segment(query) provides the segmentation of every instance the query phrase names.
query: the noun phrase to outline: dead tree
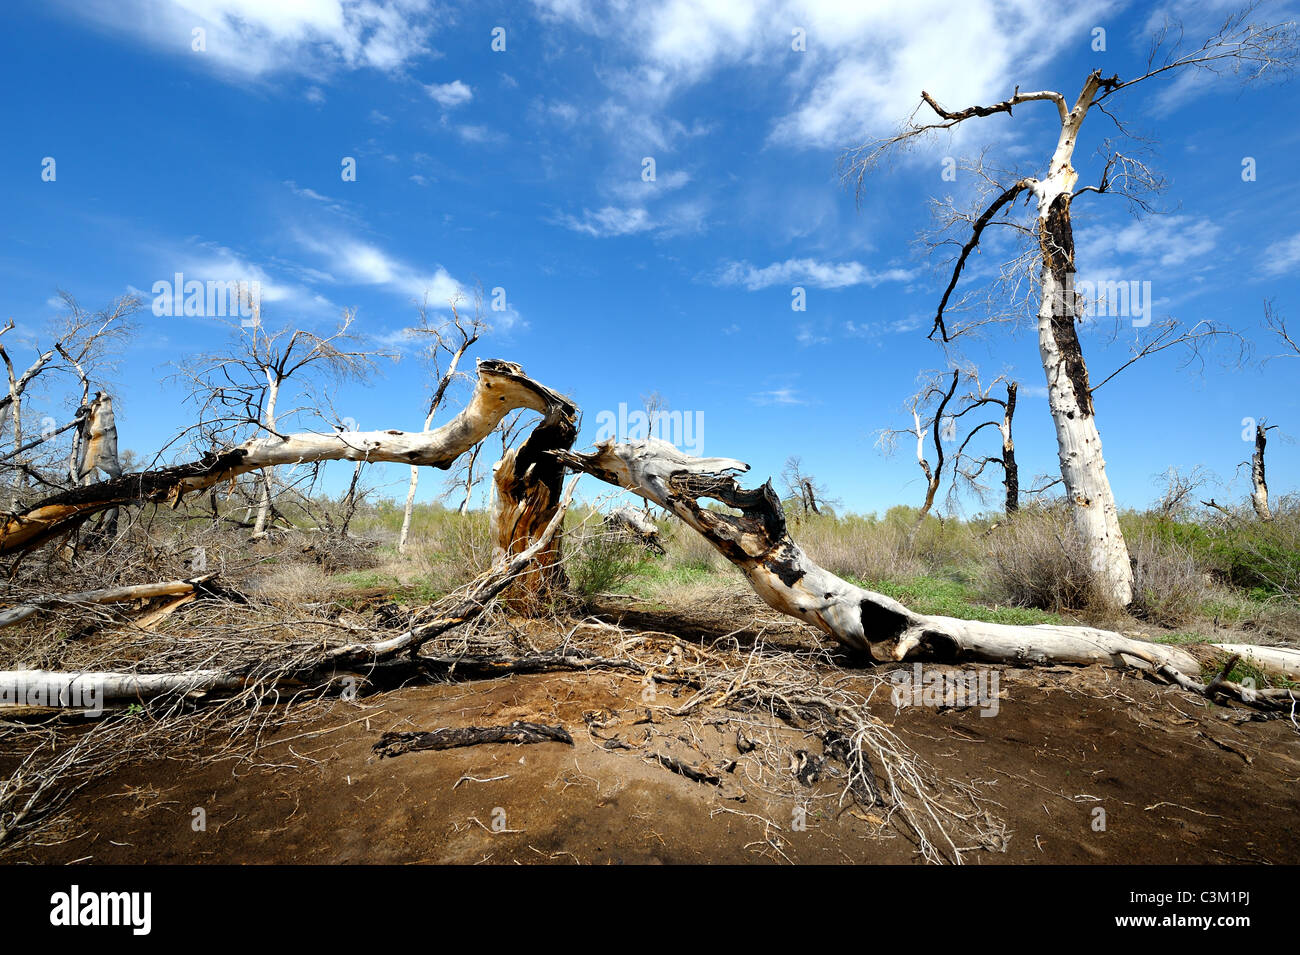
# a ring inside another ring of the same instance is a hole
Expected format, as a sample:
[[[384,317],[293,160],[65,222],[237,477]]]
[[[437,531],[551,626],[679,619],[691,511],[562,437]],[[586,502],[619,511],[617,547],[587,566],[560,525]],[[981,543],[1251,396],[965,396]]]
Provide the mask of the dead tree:
[[[610,512],[605,518],[604,524],[612,530],[623,532],[650,551],[660,556],[666,553],[658,527],[654,522],[647,519],[643,513],[630,506],[622,506]]]
[[[1200,663],[1179,647],[1138,640],[1105,630],[1077,626],[996,624],[916,613],[891,598],[848,583],[816,564],[790,536],[780,500],[769,481],[754,490],[741,487],[734,476],[750,466],[732,458],[694,458],[657,439],[619,444],[607,440],[588,453],[556,452],[556,456],[571,468],[640,495],[666,509],[696,531],[745,575],[757,595],[774,609],[811,624],[844,645],[866,651],[876,660],[901,660],[917,657],[957,661],[975,660],[1014,664],[1106,664],[1152,670],[1187,690],[1207,696],[1221,691],[1245,702],[1289,709],[1293,702],[1287,690],[1259,690],[1224,681],[1212,688],[1199,681]],[[1277,657],[1288,665],[1297,665],[1300,655],[1288,650]],[[711,499],[738,513],[715,511],[700,502]]]
[[[802,460],[799,456],[792,455],[786,459],[781,476],[787,498],[793,503],[799,518],[806,518],[810,515],[821,515],[822,508],[832,504],[823,485],[812,476],[803,471]]]
[[[190,400],[199,406],[199,422],[192,428],[209,448],[223,447],[250,432],[269,435],[268,442],[291,440],[279,432],[283,422],[298,414],[298,409],[284,410],[280,405],[283,389],[290,380],[322,376],[334,380],[362,380],[374,371],[376,359],[391,356],[359,348],[351,330],[356,313],[347,310],[333,332],[324,336],[288,325],[272,332],[264,323],[257,303],[253,303],[253,321],[230,324],[239,336],[230,354],[207,354],[180,370],[180,377],[191,382]],[[276,476],[275,466],[261,468],[258,477],[260,485],[252,536],[255,540],[265,535],[272,508]]]
[[[1197,466],[1187,473],[1177,467],[1170,467],[1160,476],[1164,481],[1164,489],[1153,507],[1162,520],[1174,520],[1184,515],[1187,511],[1191,501],[1212,479],[1212,475],[1202,466]]]
[[[492,516],[495,558],[504,561],[532,544],[557,511],[565,467],[555,456],[555,452],[570,450],[577,436],[578,409],[572,402],[555,392],[549,392],[550,401],[540,420],[520,445],[505,451],[495,468]],[[540,609],[553,595],[568,586],[561,562],[563,536],[557,533],[548,547],[537,553],[533,564],[511,591],[518,596],[516,606],[529,611]]]
[[[1255,429],[1254,444],[1254,452],[1251,459],[1252,504],[1256,514],[1260,520],[1266,522],[1272,520],[1265,467],[1265,450],[1267,442],[1267,431],[1272,430],[1278,426],[1267,426],[1261,418]]]
[[[986,405],[993,405],[1002,408],[1001,418],[985,420],[969,429],[958,447],[953,464],[955,479],[952,484],[954,492],[960,486],[966,486],[983,499],[985,488],[982,479],[984,470],[990,465],[1001,467],[1004,492],[1004,511],[1008,516],[1019,509],[1019,473],[1013,434],[1013,425],[1018,393],[1018,382],[999,378],[986,388],[981,388],[977,379],[971,392],[960,399],[961,409],[953,414],[954,421]],[[979,432],[988,427],[996,428],[1000,435],[1000,448],[997,454],[980,456],[971,454],[967,448]],[[1005,386],[1006,398],[994,396],[991,388],[1000,383]]]
[[[899,437],[904,434],[915,437],[918,465],[926,480],[925,495],[908,538],[910,544],[932,507],[943,479],[946,459],[944,443],[955,439],[954,418],[946,412],[959,384],[962,369],[954,369],[946,388],[943,382],[945,376],[937,375],[927,380],[911,399],[909,409],[913,422],[913,428],[903,431],[881,431],[877,443],[886,453],[890,453]],[[933,446],[935,459],[933,466],[927,456],[926,441],[927,433]],[[937,398],[937,403],[932,412],[926,410]]]
[[[455,489],[463,488],[463,492],[457,513],[463,516],[468,513],[475,486],[482,481],[482,475],[478,467],[478,461],[482,453],[484,445],[480,443],[469,450],[463,457],[459,470],[453,477],[455,484]]]
[[[53,480],[61,487],[65,479],[33,467],[26,453],[76,427],[67,478],[74,483],[84,479],[86,472],[78,472],[77,461],[84,456],[77,446],[87,426],[86,415],[90,413],[90,373],[104,360],[111,348],[131,331],[130,316],[140,308],[140,301],[133,296],[123,296],[104,309],[93,313],[84,311],[70,294],[60,291],[66,312],[50,346],[39,350],[25,370],[18,371],[7,349],[0,343],[0,360],[5,366],[9,386],[7,394],[0,398],[0,411],[9,427],[13,450],[0,459],[14,471],[11,487],[15,497],[33,476],[47,484]],[[24,397],[35,381],[70,372],[75,373],[81,382],[81,395],[73,421],[60,426],[43,426],[38,437],[26,440]],[[105,392],[98,395],[109,404],[99,405],[101,426],[112,423],[111,402]],[[0,337],[16,327],[11,319],[0,331]],[[116,435],[113,430],[114,455]],[[105,445],[100,447],[101,460]]]
[[[269,467],[339,460],[398,463],[448,469],[462,453],[489,435],[507,413],[517,408],[527,408],[548,415],[557,407],[573,408],[570,402],[526,376],[518,365],[500,360],[480,360],[475,389],[466,407],[448,423],[430,432],[370,431],[339,430],[328,434],[311,432],[252,438],[236,446],[215,449],[190,462],[166,468],[125,474],[118,478],[58,493],[19,513],[8,515],[0,529],[0,555],[22,552],[75,529],[92,516],[111,507],[150,502],[178,506],[184,497]],[[520,488],[527,489],[527,474]]]
[[[1071,211],[1072,201],[1085,193],[1133,195],[1132,188],[1153,185],[1139,164],[1108,148],[1097,184],[1076,188],[1079,177],[1073,162],[1085,119],[1095,110],[1115,119],[1110,107],[1114,97],[1143,82],[1195,69],[1221,73],[1231,71],[1249,80],[1290,69],[1295,60],[1297,43],[1295,23],[1254,24],[1252,6],[1227,17],[1217,32],[1196,49],[1184,50],[1179,28],[1165,28],[1155,39],[1144,73],[1129,78],[1090,72],[1073,102],[1054,90],[1016,91],[1004,101],[950,111],[923,90],[920,104],[898,135],[866,144],[845,156],[846,178],[855,180],[860,194],[867,175],[883,158],[929,134],[950,130],[972,119],[1012,113],[1017,106],[1039,102],[1055,105],[1059,123],[1055,148],[1040,177],[1024,176],[1004,184],[981,214],[973,218],[969,238],[961,248],[929,333],[947,344],[971,327],[951,327],[946,312],[965,265],[988,226],[1010,222],[1006,216],[1022,198],[1033,202],[1032,233],[1037,246],[1038,338],[1057,438],[1062,477],[1079,531],[1089,547],[1094,571],[1105,594],[1119,606],[1132,600],[1133,575],[1103,457],[1089,377],[1077,330],[1084,303],[1074,289],[1075,249]],[[1134,360],[1189,338],[1174,331],[1151,349],[1139,348]],[[926,109],[933,119],[917,118]]]
[[[481,292],[476,295],[474,318],[467,323],[460,318],[455,299],[450,304],[452,320],[437,326],[429,324],[427,299],[419,310],[420,325],[407,331],[412,334],[426,337],[427,343],[424,349],[424,360],[436,382],[427,411],[423,430],[428,431],[451,383],[457,378],[460,361],[487,327],[482,317]],[[412,466],[397,549],[402,553],[406,551],[420,469]],[[468,491],[461,507],[461,514],[467,509],[469,496]],[[473,450],[470,465],[471,477],[477,450]],[[446,365],[442,365],[444,353]]]
[[[1022,664],[1106,664],[1147,669],[1193,693],[1228,695],[1257,706],[1288,709],[1295,704],[1290,691],[1245,687],[1223,679],[1201,684],[1199,662],[1182,648],[1142,641],[1090,627],[1001,625],[916,613],[886,596],[847,583],[814,563],[789,534],[781,503],[769,482],[754,490],[741,487],[734,478],[749,466],[733,458],[694,458],[657,439],[622,444],[606,441],[587,454],[569,451],[578,411],[569,400],[526,376],[517,364],[483,360],[472,399],[456,418],[432,432],[344,432],[332,435],[301,434],[256,439],[202,460],[162,470],[132,474],[58,494],[6,519],[0,531],[0,553],[24,552],[72,529],[98,511],[138,501],[179,502],[181,497],[250,471],[294,461],[383,460],[445,468],[494,429],[509,410],[526,407],[543,415],[535,432],[497,469],[497,540],[502,546],[491,571],[468,587],[462,599],[435,620],[384,640],[313,649],[309,661],[294,647],[297,663],[276,669],[288,680],[321,681],[338,672],[418,650],[425,641],[482,612],[483,605],[524,574],[542,580],[559,567],[556,539],[573,483],[563,498],[553,492],[566,466],[638,495],[675,514],[743,572],[758,595],[776,610],[812,624],[844,645],[867,651],[878,661],[920,657]],[[60,685],[91,678],[104,681],[105,697],[245,686],[247,672],[218,669],[165,674],[100,674],[0,673],[0,687],[38,678]],[[1282,666],[1298,665],[1295,652],[1269,647]],[[724,511],[709,508],[705,498],[725,505]]]

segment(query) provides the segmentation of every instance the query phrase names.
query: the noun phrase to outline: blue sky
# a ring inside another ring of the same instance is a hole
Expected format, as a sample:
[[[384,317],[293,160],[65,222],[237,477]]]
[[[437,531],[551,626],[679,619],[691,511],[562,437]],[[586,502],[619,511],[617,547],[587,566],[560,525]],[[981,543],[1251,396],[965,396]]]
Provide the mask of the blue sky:
[[[919,502],[924,487],[909,446],[887,459],[874,445],[878,429],[908,425],[905,406],[921,372],[947,363],[925,332],[944,283],[944,258],[917,245],[935,197],[971,198],[973,179],[943,180],[943,158],[987,154],[1001,164],[1039,172],[1054,143],[1052,106],[1032,103],[925,145],[870,178],[860,208],[836,172],[843,149],[895,129],[927,90],[950,109],[1005,98],[1013,88],[1057,88],[1071,99],[1092,67],[1126,76],[1142,71],[1151,30],[1166,14],[1184,19],[1190,37],[1210,32],[1227,7],[970,1],[896,4],[763,2],[436,4],[419,0],[58,0],[6,5],[4,38],[3,311],[31,341],[45,340],[60,287],[89,308],[170,277],[260,280],[265,322],[327,329],[348,306],[374,347],[409,351],[401,337],[426,289],[434,306],[461,287],[504,288],[507,303],[476,355],[516,360],[541,381],[571,394],[586,413],[581,445],[594,439],[597,416],[658,389],[672,409],[703,416],[703,453],[747,459],[761,481],[793,454],[852,510]],[[1259,356],[1280,351],[1261,328],[1265,298],[1300,322],[1295,273],[1300,257],[1294,181],[1295,85],[1240,86],[1227,79],[1155,81],[1121,94],[1114,106],[1148,142],[1149,161],[1169,182],[1156,215],[1136,220],[1119,198],[1084,196],[1074,205],[1080,272],[1152,283],[1155,319],[1216,320],[1256,340]],[[1146,505],[1164,468],[1206,466],[1227,480],[1249,455],[1241,419],[1260,415],[1281,426],[1268,460],[1274,493],[1292,491],[1299,464],[1295,358],[1226,369],[1211,359],[1199,375],[1165,352],[1099,390],[1096,405],[1110,476],[1121,506]],[[146,308],[112,378],[121,446],[150,455],[190,420],[169,365],[220,347],[228,332],[212,319],[154,316]],[[1009,373],[1023,382],[1016,440],[1024,478],[1058,469],[1033,330],[997,331],[963,349],[987,378]],[[338,413],[371,428],[420,428],[429,384],[409,353],[367,386],[341,386],[332,396]],[[1133,330],[1083,334],[1094,382],[1124,360]],[[1094,114],[1077,152],[1081,183],[1096,180],[1095,148],[1116,129]],[[972,289],[998,265],[996,242],[971,265]],[[807,311],[791,311],[793,286],[806,288]],[[43,158],[56,159],[56,181],[41,180]],[[356,181],[342,181],[344,157],[356,160]],[[1255,181],[1242,181],[1242,158],[1255,159]],[[1106,51],[1092,50],[1095,27],[1106,30]],[[494,29],[504,29],[505,50],[492,50]],[[1228,497],[1248,489],[1239,472]]]

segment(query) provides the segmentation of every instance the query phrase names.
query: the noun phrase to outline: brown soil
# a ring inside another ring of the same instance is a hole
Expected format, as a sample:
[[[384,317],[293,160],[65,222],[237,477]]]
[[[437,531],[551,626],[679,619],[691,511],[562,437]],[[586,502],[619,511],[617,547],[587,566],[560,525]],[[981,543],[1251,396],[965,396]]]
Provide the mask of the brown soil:
[[[677,702],[663,689],[649,723],[641,682],[629,675],[557,673],[408,687],[348,703],[339,700],[285,726],[252,759],[204,764],[159,757],[100,778],[73,802],[68,841],[14,852],[8,861],[122,863],[749,863],[901,863],[918,861],[916,847],[895,821],[838,799],[841,784],[826,775],[807,788],[795,780],[790,754],[800,749],[819,754],[821,742],[762,714],[702,708],[687,722],[662,715]],[[1288,719],[1258,721],[1108,668],[1001,671],[1001,709],[989,719],[972,709],[894,708],[884,699],[875,711],[942,776],[973,784],[1008,830],[1005,851],[966,852],[967,863],[1203,863],[1300,861],[1292,822],[1299,807],[1300,737]],[[575,743],[499,744],[378,758],[371,749],[384,731],[503,724],[516,720],[563,724]],[[653,753],[717,774],[719,785],[693,781],[668,769]],[[193,831],[193,809],[206,812],[206,831]],[[737,751],[738,732],[758,744],[748,754]],[[801,805],[807,813],[803,832],[791,825]],[[1105,810],[1105,831],[1093,831],[1098,807]]]

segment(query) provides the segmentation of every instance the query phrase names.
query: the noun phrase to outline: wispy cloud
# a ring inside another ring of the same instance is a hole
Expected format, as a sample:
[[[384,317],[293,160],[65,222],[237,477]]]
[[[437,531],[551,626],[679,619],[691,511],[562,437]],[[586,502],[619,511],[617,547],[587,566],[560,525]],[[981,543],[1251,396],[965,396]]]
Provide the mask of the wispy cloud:
[[[452,301],[473,302],[474,291],[453,277],[443,266],[421,267],[404,260],[372,243],[341,233],[324,234],[297,229],[292,236],[299,246],[323,259],[325,272],[321,273],[327,281],[342,285],[371,286],[413,302],[426,302],[431,309],[446,310]],[[512,304],[498,310],[489,310],[485,318],[494,331],[508,333],[528,328],[528,323]]]
[[[70,13],[108,30],[127,34],[150,46],[189,58],[196,66],[243,78],[257,78],[276,73],[297,73],[318,79],[338,70],[368,67],[385,71],[397,70],[418,56],[430,53],[429,40],[437,25],[430,0],[218,0],[60,0]],[[321,101],[324,95],[317,89],[308,98]]]
[[[1300,232],[1289,238],[1275,242],[1268,247],[1263,254],[1261,270],[1266,275],[1270,276],[1289,275],[1294,273],[1300,265]]]
[[[716,276],[716,284],[727,286],[742,286],[752,291],[778,285],[803,285],[826,289],[841,288],[865,284],[873,287],[884,282],[909,280],[914,275],[911,270],[896,268],[877,271],[857,261],[838,263],[823,262],[810,258],[792,258],[760,268],[745,261],[733,261],[723,266]]]
[[[788,387],[783,387],[752,393],[749,397],[750,402],[759,405],[806,405],[810,402],[795,389]]]
[[[675,202],[654,215],[644,205],[626,206],[609,205],[594,211],[585,208],[581,216],[561,215],[554,221],[574,231],[600,238],[634,235],[640,233],[654,232],[658,236],[673,236],[701,232],[706,228],[707,205],[701,199]]]

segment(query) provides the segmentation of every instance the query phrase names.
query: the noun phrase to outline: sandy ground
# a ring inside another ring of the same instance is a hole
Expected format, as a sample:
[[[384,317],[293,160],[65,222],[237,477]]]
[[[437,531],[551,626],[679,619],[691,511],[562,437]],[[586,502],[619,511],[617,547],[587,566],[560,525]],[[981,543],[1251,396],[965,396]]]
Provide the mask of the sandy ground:
[[[200,764],[159,756],[96,781],[74,801],[67,841],[12,853],[7,861],[117,863],[897,863],[920,861],[913,839],[883,811],[840,801],[841,783],[829,771],[805,787],[792,752],[821,753],[821,741],[762,714],[706,708],[681,721],[665,714],[677,702],[667,693],[647,707],[640,680],[619,674],[584,672],[543,674],[402,688],[351,702],[334,701],[283,727],[253,759]],[[998,712],[880,705],[879,716],[942,776],[971,784],[984,796],[986,810],[1005,827],[1005,844],[964,853],[966,863],[1296,863],[1300,854],[1292,823],[1300,803],[1300,735],[1287,720],[1258,721],[1111,669],[1001,670]],[[371,749],[384,731],[509,723],[515,720],[561,724],[571,732],[574,743],[493,744],[380,758]],[[717,777],[717,783],[693,781],[663,766],[660,753]],[[195,809],[203,809],[207,828],[195,831]]]

